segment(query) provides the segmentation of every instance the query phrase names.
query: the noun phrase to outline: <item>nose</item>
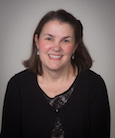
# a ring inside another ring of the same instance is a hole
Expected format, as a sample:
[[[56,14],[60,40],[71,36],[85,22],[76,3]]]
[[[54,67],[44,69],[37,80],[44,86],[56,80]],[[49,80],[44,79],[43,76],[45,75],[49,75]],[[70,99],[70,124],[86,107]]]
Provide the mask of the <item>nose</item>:
[[[61,50],[61,46],[60,42],[56,42],[58,43],[54,43],[52,47],[52,49],[56,52]]]

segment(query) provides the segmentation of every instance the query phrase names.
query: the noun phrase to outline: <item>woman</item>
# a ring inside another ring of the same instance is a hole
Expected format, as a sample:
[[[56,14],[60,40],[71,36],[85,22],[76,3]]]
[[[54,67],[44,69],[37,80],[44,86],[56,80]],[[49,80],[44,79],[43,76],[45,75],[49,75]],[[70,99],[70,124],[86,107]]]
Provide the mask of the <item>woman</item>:
[[[81,22],[74,17],[69,13],[63,10],[56,11],[52,11],[48,13],[42,18],[35,31],[33,38],[33,47],[31,57],[23,63],[27,69],[19,73],[12,77],[8,84],[4,102],[2,124],[1,137],[4,138],[109,138],[110,120],[110,116],[109,105],[106,87],[104,82],[102,78],[91,70],[89,70],[92,65],[92,60],[83,42],[83,28]]]

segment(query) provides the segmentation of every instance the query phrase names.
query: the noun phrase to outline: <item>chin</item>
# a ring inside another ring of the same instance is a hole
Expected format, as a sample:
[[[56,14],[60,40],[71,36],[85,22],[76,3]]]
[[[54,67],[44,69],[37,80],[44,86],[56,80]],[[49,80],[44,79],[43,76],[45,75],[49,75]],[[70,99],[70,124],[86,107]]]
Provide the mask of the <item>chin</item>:
[[[54,66],[50,66],[49,68],[48,66],[49,70],[53,71],[57,71],[61,69],[61,67]]]

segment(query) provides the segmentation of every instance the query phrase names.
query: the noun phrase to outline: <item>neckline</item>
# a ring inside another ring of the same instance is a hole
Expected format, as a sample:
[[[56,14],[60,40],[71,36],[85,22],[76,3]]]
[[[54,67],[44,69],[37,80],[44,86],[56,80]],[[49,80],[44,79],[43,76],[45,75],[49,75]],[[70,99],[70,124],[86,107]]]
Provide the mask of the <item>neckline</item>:
[[[36,84],[36,88],[37,88],[37,90],[40,97],[41,97],[41,100],[43,101],[44,105],[46,105],[46,107],[48,107],[48,109],[53,110],[55,112],[55,108],[49,105],[46,99],[46,97],[50,99],[53,99],[48,96],[47,94],[45,94],[45,92],[41,88],[39,85],[37,81],[37,75],[35,75],[35,84]],[[74,85],[74,89],[73,92],[72,92],[71,97],[68,99],[68,102],[58,110],[60,110],[66,107],[67,104],[68,105],[72,101],[72,99],[74,96],[73,96],[76,93],[76,89],[77,88],[76,85],[73,84],[76,84],[77,81],[78,81],[78,76],[79,76],[79,74],[76,77],[73,83],[72,83],[72,85],[69,87],[69,89],[64,92],[60,94],[59,95],[62,95],[63,93],[66,93],[67,91],[70,90],[72,87]],[[55,98],[56,96],[54,97]],[[47,96],[45,97],[45,96]],[[44,95],[45,95],[45,96]],[[57,95],[58,96],[58,95]]]
[[[79,67],[77,67],[77,71],[78,71],[76,76],[74,80],[68,89],[57,95],[53,97],[48,96],[40,86],[38,82],[37,76],[37,74],[35,79],[37,86],[37,88],[39,88],[42,95],[44,96],[44,95],[49,99],[53,99],[66,93],[72,88],[76,81],[79,75]]]
[[[60,94],[57,95],[53,97],[49,97],[43,90],[39,85],[37,78],[37,74],[35,79],[37,87],[38,88],[40,89],[40,93],[44,96],[44,95],[49,99],[53,99],[66,93],[72,88],[75,83],[77,79],[79,74],[75,77],[75,78],[73,82],[68,89]]]
[[[74,87],[74,85],[77,79],[78,75],[77,75],[70,87],[65,91],[60,94],[59,94],[54,97],[50,97],[43,91],[39,85],[38,83],[38,86],[41,90],[42,91],[42,95],[46,95],[44,96],[51,100],[56,98],[67,93],[70,89],[71,90],[72,87]]]

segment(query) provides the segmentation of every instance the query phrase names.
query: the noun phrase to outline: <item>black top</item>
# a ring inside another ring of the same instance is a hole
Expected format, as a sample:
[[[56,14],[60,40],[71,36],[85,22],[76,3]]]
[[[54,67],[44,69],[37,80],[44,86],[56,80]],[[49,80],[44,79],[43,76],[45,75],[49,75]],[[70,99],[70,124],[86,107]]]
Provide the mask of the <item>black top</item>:
[[[27,70],[19,73],[12,77],[8,84],[5,97],[3,111],[1,138],[51,138],[52,131],[57,117],[57,122],[61,120],[61,124],[63,124],[63,130],[66,138],[109,138],[110,126],[110,114],[109,105],[106,87],[104,82],[102,78],[94,72],[89,70],[81,72],[75,81],[75,86],[71,95],[67,102],[57,110],[49,104],[44,96],[43,92],[39,86],[37,82],[37,76]]]
[[[73,92],[75,86],[75,82],[77,78],[75,80],[69,89],[61,94],[58,95],[53,98],[48,97],[43,91],[43,94],[50,106],[54,107],[56,112],[58,112],[61,107],[65,105],[71,96],[71,95]],[[57,114],[57,117],[56,117],[53,129],[52,128],[51,138],[62,138],[66,137],[63,129],[63,125],[59,116]]]

